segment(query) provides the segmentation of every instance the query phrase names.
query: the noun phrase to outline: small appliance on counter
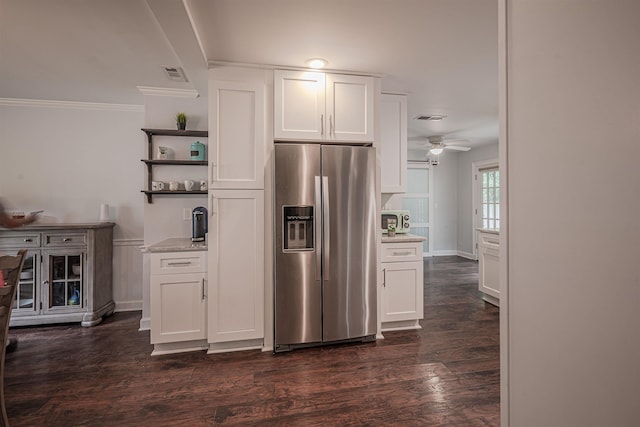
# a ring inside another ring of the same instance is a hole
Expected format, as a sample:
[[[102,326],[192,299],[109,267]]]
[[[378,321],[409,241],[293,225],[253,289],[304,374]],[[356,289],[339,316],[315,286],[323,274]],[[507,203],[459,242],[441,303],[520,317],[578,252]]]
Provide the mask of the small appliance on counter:
[[[202,161],[206,160],[205,147],[206,146],[198,141],[196,141],[190,145],[190,158],[191,160]]]
[[[207,219],[207,209],[203,207],[195,207],[192,212],[192,242],[204,242],[206,234],[208,230]]]
[[[381,215],[381,227],[383,233],[388,233],[388,223],[395,223],[395,233],[401,234],[405,234],[410,232],[410,212],[407,210],[382,210]]]

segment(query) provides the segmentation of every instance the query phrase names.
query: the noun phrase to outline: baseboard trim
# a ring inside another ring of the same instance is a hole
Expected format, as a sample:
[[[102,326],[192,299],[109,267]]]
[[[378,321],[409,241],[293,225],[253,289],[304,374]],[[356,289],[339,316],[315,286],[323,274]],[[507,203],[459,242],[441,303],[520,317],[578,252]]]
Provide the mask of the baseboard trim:
[[[138,301],[116,301],[115,304],[116,304],[114,312],[142,311],[142,303],[144,303],[140,300],[136,300]]]
[[[469,253],[464,251],[458,251],[458,256],[468,259],[473,260],[477,260],[477,258],[473,253]]]
[[[433,253],[433,256],[456,256],[458,255],[458,251],[456,250],[442,250],[438,251],[434,251]]]
[[[150,329],[150,318],[141,318],[140,322],[139,331],[149,331]]]
[[[455,250],[439,250],[441,251],[436,251],[432,252],[432,256],[434,257],[445,256],[458,256],[469,259],[473,260],[477,260],[476,256],[474,256],[474,254],[463,251]]]

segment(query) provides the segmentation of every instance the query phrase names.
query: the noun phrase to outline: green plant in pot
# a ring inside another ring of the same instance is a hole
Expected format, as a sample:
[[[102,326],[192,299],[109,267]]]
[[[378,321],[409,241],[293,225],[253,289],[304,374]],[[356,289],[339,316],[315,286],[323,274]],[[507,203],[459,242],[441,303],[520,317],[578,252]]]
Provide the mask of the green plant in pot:
[[[184,112],[180,112],[176,115],[176,119],[178,130],[185,130],[187,118],[185,113]]]

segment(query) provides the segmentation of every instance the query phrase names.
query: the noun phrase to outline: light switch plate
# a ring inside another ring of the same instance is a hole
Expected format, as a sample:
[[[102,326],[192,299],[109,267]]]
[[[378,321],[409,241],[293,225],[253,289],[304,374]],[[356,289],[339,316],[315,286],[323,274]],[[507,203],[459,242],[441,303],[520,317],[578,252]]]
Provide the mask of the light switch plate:
[[[191,219],[191,210],[188,208],[183,208],[183,220],[187,221]]]

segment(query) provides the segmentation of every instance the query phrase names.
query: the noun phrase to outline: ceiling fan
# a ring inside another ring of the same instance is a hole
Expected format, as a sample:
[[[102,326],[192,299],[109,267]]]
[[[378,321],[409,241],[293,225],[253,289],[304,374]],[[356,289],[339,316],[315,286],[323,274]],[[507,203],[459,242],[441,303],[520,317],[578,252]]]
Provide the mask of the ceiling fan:
[[[428,150],[429,154],[435,155],[439,155],[445,150],[464,151],[468,151],[472,148],[466,146],[458,145],[454,145],[451,143],[462,142],[468,142],[465,140],[460,139],[448,140],[445,142],[445,137],[441,136],[431,136],[427,137],[427,141],[417,142],[420,145],[425,145],[429,144]]]

